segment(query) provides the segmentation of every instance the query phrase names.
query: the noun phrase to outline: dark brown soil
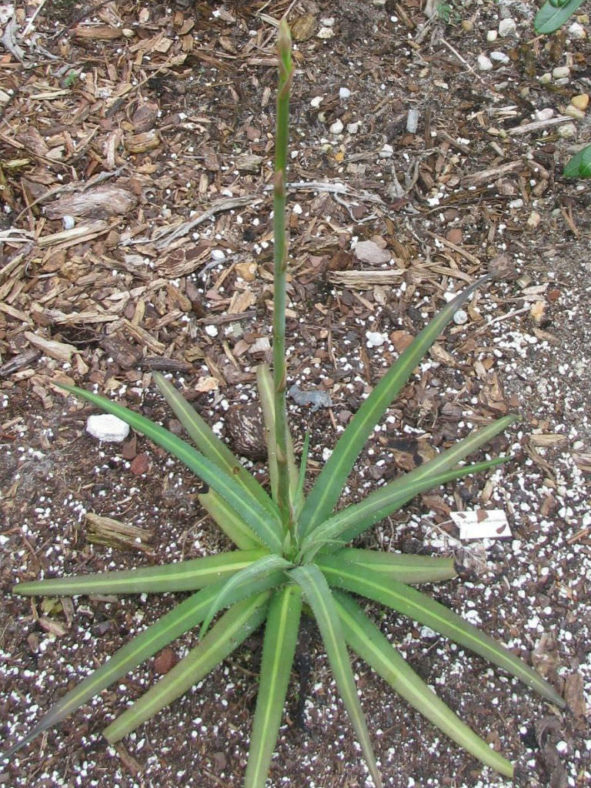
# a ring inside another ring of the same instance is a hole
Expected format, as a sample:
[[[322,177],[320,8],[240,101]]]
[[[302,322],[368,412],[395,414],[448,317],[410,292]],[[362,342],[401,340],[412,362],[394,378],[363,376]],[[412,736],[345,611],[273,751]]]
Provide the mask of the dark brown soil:
[[[417,671],[464,720],[518,765],[519,785],[561,787],[591,785],[589,721],[591,407],[589,187],[560,175],[574,147],[590,140],[588,116],[552,125],[523,130],[549,108],[559,117],[575,95],[590,94],[588,18],[579,19],[588,36],[534,37],[530,4],[457,2],[429,22],[416,3],[351,0],[152,4],[122,0],[90,6],[58,0],[17,10],[19,30],[39,7],[35,25],[21,41],[23,64],[8,52],[3,59],[0,160],[4,209],[0,277],[0,452],[2,586],[6,594],[0,615],[0,738],[8,746],[29,729],[60,695],[173,604],[173,598],[30,600],[9,593],[17,580],[160,563],[209,554],[230,546],[197,505],[200,481],[139,435],[122,444],[100,444],[84,431],[91,409],[64,395],[54,383],[68,381],[96,389],[177,430],[150,377],[153,369],[169,371],[196,407],[265,480],[265,467],[235,414],[252,415],[256,364],[269,359],[272,238],[271,203],[275,74],[273,22],[287,10],[296,35],[290,202],[290,384],[329,392],[333,405],[314,412],[290,401],[291,428],[298,446],[310,429],[312,475],[369,388],[452,292],[493,268],[503,274],[469,303],[466,322],[452,325],[414,376],[356,467],[345,496],[352,501],[483,423],[516,409],[523,420],[489,448],[514,457],[501,471],[435,490],[365,535],[361,543],[382,549],[456,556],[464,568],[461,579],[431,589],[435,597],[497,637],[548,677],[569,703],[563,713],[490,666],[429,631],[375,606],[372,615]],[[166,658],[151,662],[3,764],[0,780],[3,786],[239,786],[244,775],[262,640],[255,634],[221,668],[114,749],[100,735],[109,720],[153,681]],[[305,624],[269,785],[331,788],[370,784],[314,626]],[[504,786],[509,784],[470,758],[400,700],[362,663],[354,666],[386,786]],[[505,510],[514,538],[460,543],[449,512],[482,508]],[[110,516],[150,532],[141,549],[124,550],[91,542],[85,513]],[[391,253],[390,263],[374,266],[355,257],[355,241],[370,240]],[[517,22],[516,35],[489,42],[486,35],[508,14]],[[478,70],[478,54],[505,53],[490,71]],[[539,78],[566,64],[571,75],[546,84]],[[172,646],[176,659],[197,639],[194,632]],[[407,129],[410,110],[418,110],[417,132]],[[64,214],[82,236],[64,234]]]

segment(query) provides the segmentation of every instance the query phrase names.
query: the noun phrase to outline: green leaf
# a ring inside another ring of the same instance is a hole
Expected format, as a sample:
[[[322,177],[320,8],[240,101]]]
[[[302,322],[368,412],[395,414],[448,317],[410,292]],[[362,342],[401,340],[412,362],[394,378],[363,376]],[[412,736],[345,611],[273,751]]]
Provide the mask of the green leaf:
[[[201,622],[222,586],[221,581],[198,592],[182,602],[121,648],[98,669],[62,697],[24,738],[0,756],[0,761],[9,757],[40,734],[64,719],[80,707],[90,698],[96,695],[187,631]],[[259,593],[273,587],[281,579],[280,572],[258,581],[251,592]],[[239,589],[233,601],[238,601],[244,598],[244,589]]]
[[[479,279],[448,303],[422,331],[378,383],[368,398],[364,401],[340,438],[317,480],[304,505],[299,521],[299,536],[303,537],[328,518],[339,498],[348,476],[358,456],[376,425],[380,420],[392,401],[406,384],[415,368],[460,307],[476,289],[490,279],[488,275]]]
[[[243,487],[210,460],[176,435],[142,416],[99,395],[61,383],[60,387],[73,394],[92,403],[103,410],[116,416],[176,457],[228,502],[234,510],[240,512],[245,522],[254,532],[262,544],[267,546],[274,552],[280,552],[282,540],[282,525],[278,516],[272,514],[258,503],[245,495]],[[239,475],[239,468],[235,468],[235,473]]]
[[[534,20],[534,29],[537,34],[549,34],[554,32],[564,25],[585,0],[548,0],[539,10]]]
[[[199,502],[218,526],[239,549],[248,550],[260,547],[260,540],[246,524],[240,515],[217,493],[210,488],[207,493],[202,493],[198,495]]]
[[[515,415],[508,415],[479,430],[473,432],[428,462],[403,475],[372,493],[359,503],[350,506],[328,519],[307,536],[303,541],[301,547],[302,554],[309,560],[326,543],[331,549],[337,549],[342,543],[347,542],[374,524],[395,511],[418,494],[455,479],[493,467],[506,461],[505,457],[465,466],[457,466],[458,462],[479,448],[517,419]]]
[[[563,173],[564,177],[573,178],[591,178],[591,145],[588,145],[571,158],[565,166]]]
[[[126,570],[95,573],[79,576],[22,582],[13,586],[12,592],[23,595],[46,595],[69,596],[73,595],[157,593],[188,591],[193,591],[224,579],[233,575],[268,554],[264,549],[247,551],[236,551],[163,565]]]
[[[291,568],[292,564],[280,556],[273,554],[267,554],[238,571],[226,581],[213,601],[203,622],[200,632],[200,638],[203,637],[216,613],[227,605],[227,601],[241,588],[247,589],[255,581],[268,576],[272,571]]]
[[[418,584],[428,582],[437,582],[450,579],[456,576],[453,558],[433,557],[428,556],[386,553],[363,549],[345,548],[332,555],[320,556],[315,563],[323,572],[329,569],[338,570],[343,566],[352,567],[384,582],[393,579],[403,583]]]
[[[104,734],[110,743],[115,743],[181,695],[206,675],[243,642],[264,621],[267,611],[270,592],[266,591],[237,603],[215,624],[202,641],[169,671],[162,679],[105,729]]]
[[[209,459],[234,479],[243,489],[245,494],[261,506],[267,509],[274,515],[278,514],[276,506],[262,486],[242,465],[238,459],[195,410],[182,396],[171,383],[158,373],[154,373],[155,382],[171,408],[199,450]]]
[[[560,707],[564,707],[565,703],[552,686],[535,671],[499,643],[441,604],[409,586],[390,579],[385,582],[378,578],[368,576],[352,567],[350,570],[344,563],[338,570],[327,567],[324,573],[330,585],[339,587],[381,603],[415,620],[476,653],[514,675],[530,687]]]
[[[264,788],[279,729],[282,712],[285,701],[297,640],[302,605],[301,592],[298,586],[290,585],[283,588],[275,593],[270,603],[265,630],[259,688],[251,738],[248,762],[245,779],[245,788]]]
[[[295,568],[288,573],[302,589],[306,601],[312,610],[322,637],[337,686],[352,723],[376,788],[381,788],[382,784],[372,747],[367,726],[359,700],[352,670],[337,609],[330,589],[322,572],[314,564]]]
[[[346,640],[349,646],[381,676],[385,679],[396,692],[454,741],[486,765],[491,767],[507,777],[513,777],[513,765],[474,733],[433,691],[415,672],[362,610],[348,595],[333,591]]]

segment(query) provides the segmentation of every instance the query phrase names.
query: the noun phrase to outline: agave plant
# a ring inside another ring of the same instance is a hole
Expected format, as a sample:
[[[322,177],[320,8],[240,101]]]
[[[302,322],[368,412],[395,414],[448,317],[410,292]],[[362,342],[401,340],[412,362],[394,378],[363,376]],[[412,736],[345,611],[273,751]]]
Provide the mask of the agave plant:
[[[377,489],[359,502],[338,511],[337,503],[353,465],[373,429],[457,309],[487,277],[476,282],[450,301],[416,338],[358,408],[309,492],[306,483],[307,438],[298,465],[286,418],[285,310],[287,253],[285,226],[287,142],[290,87],[292,78],[291,44],[288,25],[282,20],[279,35],[279,88],[274,193],[275,254],[273,344],[273,373],[265,364],[258,369],[257,380],[264,418],[270,478],[270,492],[255,479],[167,379],[155,374],[156,384],[197,448],[155,423],[99,395],[65,385],[67,391],[116,416],[179,459],[208,486],[199,501],[237,548],[226,553],[155,567],[19,583],[14,590],[25,595],[58,595],[193,592],[173,609],[119,650],[102,666],[59,700],[28,735],[4,753],[6,758],[191,628],[200,627],[198,644],[161,679],[103,731],[108,742],[115,743],[197,683],[256,630],[264,625],[262,664],[244,785],[249,788],[264,787],[279,730],[302,614],[315,618],[336,683],[376,787],[382,782],[356,689],[348,649],[366,661],[394,690],[467,751],[502,774],[512,776],[513,766],[458,718],[417,675],[356,601],[358,595],[404,614],[496,664],[557,705],[564,706],[561,697],[543,678],[499,643],[414,587],[415,583],[444,581],[455,576],[453,559],[376,552],[347,546],[352,540],[426,490],[499,465],[506,457],[462,465],[464,459],[516,420],[511,414],[475,431],[428,462]]]
[[[551,34],[563,26],[582,4],[585,0],[547,0],[539,9],[534,20],[534,28],[536,33],[541,34]]]

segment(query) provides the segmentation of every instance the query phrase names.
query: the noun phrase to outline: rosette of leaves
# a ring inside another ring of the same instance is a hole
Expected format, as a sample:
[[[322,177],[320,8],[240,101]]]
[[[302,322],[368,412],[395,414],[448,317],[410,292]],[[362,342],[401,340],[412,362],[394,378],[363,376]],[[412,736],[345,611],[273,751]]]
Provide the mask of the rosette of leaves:
[[[286,421],[285,313],[287,252],[285,218],[289,96],[293,70],[289,29],[283,20],[279,36],[279,88],[274,193],[275,253],[273,374],[266,365],[257,370],[268,452],[270,491],[261,486],[168,380],[155,374],[155,382],[190,437],[193,445],[139,414],[97,394],[64,385],[67,391],[122,419],[185,464],[208,486],[199,501],[237,548],[224,553],[163,566],[20,583],[13,590],[19,594],[42,595],[191,593],[170,611],[114,654],[106,663],[58,700],[30,733],[4,753],[7,758],[188,630],[200,627],[198,644],[151,688],[104,730],[107,741],[116,742],[184,693],[236,649],[255,630],[264,627],[260,679],[244,785],[263,788],[277,738],[302,615],[314,617],[341,697],[376,787],[382,782],[354,680],[349,651],[361,657],[403,698],[471,754],[504,775],[512,776],[513,766],[466,725],[411,668],[358,603],[362,596],[411,618],[499,666],[556,705],[565,705],[553,687],[509,650],[413,586],[447,580],[455,575],[453,559],[377,552],[348,546],[351,541],[424,491],[501,464],[505,457],[464,464],[464,460],[516,420],[511,414],[473,432],[426,463],[378,488],[359,502],[340,510],[336,506],[352,467],[379,420],[456,311],[484,281],[480,279],[448,303],[418,335],[359,407],[309,491],[306,484],[307,438],[298,465]]]

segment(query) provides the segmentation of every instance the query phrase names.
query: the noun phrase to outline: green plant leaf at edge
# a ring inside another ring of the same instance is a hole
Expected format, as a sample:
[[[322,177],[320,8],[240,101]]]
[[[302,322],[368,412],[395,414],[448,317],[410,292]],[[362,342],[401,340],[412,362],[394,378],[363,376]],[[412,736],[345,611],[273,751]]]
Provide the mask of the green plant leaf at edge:
[[[245,778],[245,788],[264,788],[278,733],[297,641],[302,604],[300,587],[290,584],[275,592],[270,603],[265,628],[259,687],[250,744],[248,761]]]
[[[433,583],[452,579],[457,575],[453,558],[428,556],[409,554],[380,552],[369,549],[345,548],[335,553],[327,555],[321,555],[315,563],[323,572],[330,567],[340,568],[343,561],[351,564],[358,571],[367,573],[384,581],[395,579],[402,583],[417,584],[429,582]]]
[[[376,788],[381,788],[382,784],[364,715],[362,711],[338,613],[331,591],[322,572],[314,565],[296,567],[288,573],[301,588],[305,599],[312,611],[320,632],[338,689],[351,721]]]
[[[271,591],[265,591],[238,602],[214,624],[205,637],[156,684],[145,693],[129,708],[105,729],[103,733],[109,743],[115,743],[172,702],[205,676],[233,651],[253,632],[265,621]]]
[[[454,713],[413,670],[377,627],[348,595],[333,590],[334,596],[346,640],[350,647],[381,676],[385,679],[396,692],[454,741],[486,765],[507,777],[513,777],[513,767],[511,763],[494,750]]]
[[[565,166],[563,172],[563,176],[569,178],[591,178],[591,145],[587,145],[570,159]]]
[[[196,593],[177,605],[172,610],[116,651],[105,663],[57,701],[47,713],[29,733],[0,756],[0,762],[8,758],[39,735],[64,719],[84,704],[87,700],[96,695],[180,636],[201,622],[222,586],[224,582],[218,582]],[[238,588],[235,597],[228,603],[240,601],[248,594],[263,592],[280,584],[284,573],[276,572],[257,582],[247,591]]]
[[[306,536],[301,546],[301,553],[309,560],[326,543],[334,549],[349,541],[377,522],[395,511],[421,492],[428,490],[452,480],[492,467],[506,461],[505,457],[470,465],[456,467],[458,462],[478,449],[516,420],[517,416],[510,414],[470,434],[426,463],[401,476],[372,493],[360,502],[352,505],[330,517]]]
[[[554,6],[549,2],[545,2],[543,6],[538,11],[534,20],[534,29],[537,34],[549,34],[554,32],[564,25],[582,4],[585,0],[571,0],[561,7]]]
[[[490,275],[486,275],[475,282],[451,300],[421,332],[380,380],[369,396],[361,405],[342,434],[307,498],[299,519],[299,538],[306,536],[318,525],[329,517],[341,494],[351,469],[373,430],[393,400],[405,385],[418,364],[458,309],[477,289],[490,279]]]
[[[558,706],[564,707],[564,701],[547,681],[520,659],[502,645],[446,607],[410,586],[391,579],[384,581],[377,577],[371,577],[343,561],[338,569],[335,564],[323,570],[329,584],[366,597],[387,606],[449,638],[464,647],[469,649],[505,670]]]
[[[165,593],[170,592],[193,591],[229,577],[267,555],[267,550],[261,549],[244,551],[238,550],[169,564],[131,569],[102,572],[70,577],[21,582],[13,586],[12,592],[23,595],[54,595],[63,596],[99,594]]]
[[[102,396],[69,385],[59,384],[61,388],[78,397],[87,400],[101,409],[116,416],[176,457],[228,502],[233,509],[240,513],[245,522],[251,528],[262,545],[266,545],[274,552],[280,552],[282,541],[282,525],[278,515],[273,515],[256,501],[245,495],[244,490],[233,478],[205,456],[174,434],[140,415]]]
[[[155,381],[160,391],[184,428],[200,451],[209,459],[233,478],[243,488],[244,493],[273,514],[277,514],[277,510],[268,494],[255,478],[244,468],[238,459],[190,404],[182,396],[171,383],[158,373],[153,373]]]

